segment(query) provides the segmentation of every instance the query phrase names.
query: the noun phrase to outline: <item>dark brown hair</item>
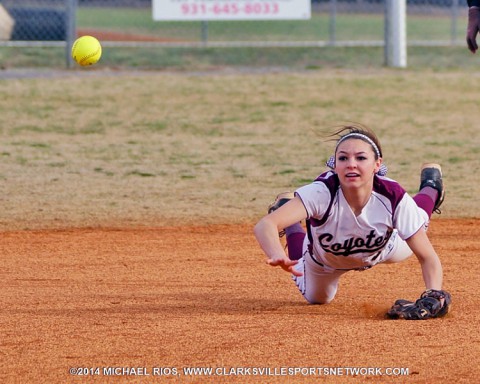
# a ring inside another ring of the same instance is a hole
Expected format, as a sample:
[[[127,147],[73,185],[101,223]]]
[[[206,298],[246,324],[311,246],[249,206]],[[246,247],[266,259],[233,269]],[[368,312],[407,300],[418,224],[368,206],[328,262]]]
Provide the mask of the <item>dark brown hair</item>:
[[[364,135],[374,143],[378,149],[380,157],[383,157],[382,149],[378,138],[374,132],[369,128],[363,125],[356,123],[350,123],[352,124],[345,125],[338,129],[329,136],[335,137],[337,144],[346,136],[350,134],[355,134]],[[377,152],[373,145],[367,140],[361,137],[357,136],[352,136],[352,139],[360,139],[366,142],[371,145],[375,155],[376,160],[378,157]],[[344,139],[348,140],[349,138]]]

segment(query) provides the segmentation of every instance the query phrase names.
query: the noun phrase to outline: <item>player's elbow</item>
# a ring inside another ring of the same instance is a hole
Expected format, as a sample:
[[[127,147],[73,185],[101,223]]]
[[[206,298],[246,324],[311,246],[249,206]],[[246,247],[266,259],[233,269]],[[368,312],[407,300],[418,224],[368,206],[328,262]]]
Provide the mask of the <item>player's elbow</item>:
[[[268,217],[269,216],[264,216],[254,227],[254,234],[257,239],[258,239],[263,236],[267,231],[268,233],[268,229],[273,226]]]

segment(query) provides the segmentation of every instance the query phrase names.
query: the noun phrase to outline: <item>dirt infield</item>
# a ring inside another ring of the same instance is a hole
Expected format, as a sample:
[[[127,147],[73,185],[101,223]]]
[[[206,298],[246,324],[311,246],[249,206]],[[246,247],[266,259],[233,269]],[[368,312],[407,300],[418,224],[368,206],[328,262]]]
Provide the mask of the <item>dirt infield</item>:
[[[125,382],[359,382],[467,383],[478,382],[480,359],[478,300],[474,292],[478,291],[479,264],[477,259],[480,219],[434,219],[430,228],[430,236],[444,261],[445,287],[451,292],[454,300],[453,312],[443,319],[415,322],[385,320],[382,315],[396,298],[415,298],[423,288],[419,265],[413,258],[400,265],[380,266],[368,271],[347,273],[333,303],[325,306],[313,306],[305,303],[286,273],[263,264],[262,254],[252,235],[252,225],[214,225],[202,227],[173,227],[122,229],[82,229],[3,232],[0,237],[2,264],[0,325],[2,330],[0,373],[1,383],[31,382],[44,383]],[[213,375],[188,375],[185,368],[213,367]],[[304,367],[329,369],[304,370],[293,376],[294,369]],[[78,374],[69,373],[75,367]]]

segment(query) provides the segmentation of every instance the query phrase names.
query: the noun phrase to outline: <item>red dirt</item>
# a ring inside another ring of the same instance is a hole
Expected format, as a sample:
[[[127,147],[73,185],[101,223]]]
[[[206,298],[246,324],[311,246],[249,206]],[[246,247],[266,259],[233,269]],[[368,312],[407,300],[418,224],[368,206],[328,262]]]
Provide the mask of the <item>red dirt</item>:
[[[86,35],[94,36],[100,41],[123,41],[127,42],[131,41],[138,42],[179,42],[180,40],[169,38],[164,38],[156,36],[136,34],[126,33],[104,30],[82,28],[84,29],[77,29],[77,35],[78,37]]]
[[[480,270],[478,259],[480,219],[436,219],[430,224],[430,236],[443,261],[445,276],[444,287],[453,294],[453,311],[446,318],[415,322],[384,320],[383,315],[396,298],[414,299],[423,289],[419,266],[414,258],[398,265],[381,265],[364,272],[352,272],[344,276],[337,296],[331,304],[322,306],[307,305],[286,273],[265,265],[263,255],[253,237],[251,225],[227,225],[123,229],[81,229],[3,232],[0,238],[2,261],[0,322],[2,331],[0,382],[5,383],[164,382],[168,376],[154,376],[162,367],[176,370],[175,382],[321,382],[470,383],[479,381],[480,353],[478,302],[476,295]],[[219,367],[215,376],[188,376],[182,371],[183,367]],[[247,371],[241,376],[224,376],[229,368],[263,367],[262,375]],[[289,375],[295,367],[332,368],[328,371],[316,370],[311,376]],[[408,376],[388,376],[387,369],[408,369]],[[70,368],[83,368],[88,377],[69,374]],[[355,376],[346,368],[364,368]],[[122,373],[118,378],[106,377],[111,372]]]

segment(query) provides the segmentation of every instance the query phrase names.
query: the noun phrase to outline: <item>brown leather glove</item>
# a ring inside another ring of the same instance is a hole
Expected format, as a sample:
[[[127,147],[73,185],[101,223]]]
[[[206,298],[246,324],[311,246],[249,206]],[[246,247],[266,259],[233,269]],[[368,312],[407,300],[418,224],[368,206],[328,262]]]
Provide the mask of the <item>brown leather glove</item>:
[[[480,30],[480,7],[473,6],[469,8],[468,15],[468,23],[467,28],[466,39],[469,50],[474,54],[478,48],[476,40],[477,35]]]

